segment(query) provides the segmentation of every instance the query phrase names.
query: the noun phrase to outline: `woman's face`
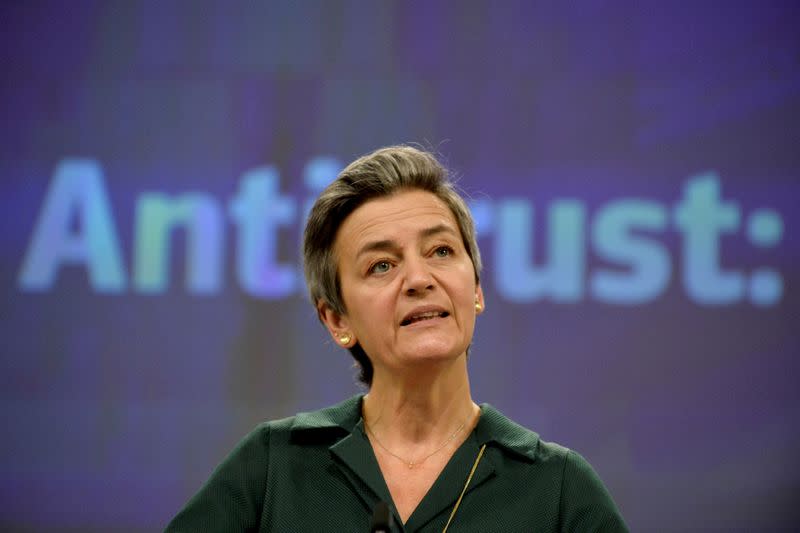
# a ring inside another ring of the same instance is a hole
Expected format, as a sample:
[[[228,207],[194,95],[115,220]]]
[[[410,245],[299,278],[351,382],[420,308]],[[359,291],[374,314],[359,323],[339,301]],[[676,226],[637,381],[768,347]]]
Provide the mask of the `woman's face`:
[[[350,347],[358,341],[369,356],[377,372],[408,369],[421,363],[458,357],[464,354],[472,338],[476,313],[476,301],[483,306],[483,296],[480,286],[476,284],[473,265],[466,251],[456,220],[448,207],[435,194],[419,190],[409,190],[365,203],[348,216],[338,231],[334,248],[346,312],[341,316],[323,307],[321,315],[337,343]],[[341,333],[351,335],[351,342],[341,343]]]

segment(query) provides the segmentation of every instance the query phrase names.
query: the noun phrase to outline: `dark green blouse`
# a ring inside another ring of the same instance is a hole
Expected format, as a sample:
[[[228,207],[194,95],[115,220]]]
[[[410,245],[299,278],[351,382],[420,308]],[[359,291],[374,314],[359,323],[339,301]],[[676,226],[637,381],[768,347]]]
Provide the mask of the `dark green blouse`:
[[[365,433],[361,416],[361,396],[356,396],[336,406],[257,426],[216,469],[209,480],[167,527],[168,533],[239,532],[368,532],[372,510],[378,501],[393,502]],[[488,445],[448,531],[453,532],[624,532],[628,529],[604,485],[585,459],[562,446],[540,440],[538,435],[514,423],[485,403],[477,426],[456,452],[406,523],[395,528],[398,532],[441,532],[463,487],[483,443]],[[400,523],[394,510],[395,522]]]

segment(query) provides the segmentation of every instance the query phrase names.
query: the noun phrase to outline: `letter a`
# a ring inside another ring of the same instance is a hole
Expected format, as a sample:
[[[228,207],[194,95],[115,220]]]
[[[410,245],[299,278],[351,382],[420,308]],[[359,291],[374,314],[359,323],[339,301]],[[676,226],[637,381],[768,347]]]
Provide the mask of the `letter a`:
[[[118,238],[112,217],[100,167],[96,161],[84,159],[66,159],[61,161],[57,167],[37,222],[19,275],[18,284],[25,291],[47,291],[53,286],[58,271],[63,263],[86,264],[92,288],[100,292],[119,292],[125,289],[125,275],[122,264]],[[77,216],[80,222],[78,232],[70,232],[71,216]]]

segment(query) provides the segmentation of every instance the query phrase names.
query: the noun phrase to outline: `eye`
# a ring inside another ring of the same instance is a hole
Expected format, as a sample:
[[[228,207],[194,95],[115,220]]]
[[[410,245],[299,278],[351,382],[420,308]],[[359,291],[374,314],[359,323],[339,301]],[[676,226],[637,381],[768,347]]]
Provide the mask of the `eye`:
[[[453,249],[449,246],[440,246],[435,249],[435,252],[434,252],[436,256],[442,258],[448,257],[453,254]]]
[[[380,261],[371,266],[369,270],[370,274],[380,274],[388,272],[391,268],[391,264],[387,261],[383,260],[385,261]]]

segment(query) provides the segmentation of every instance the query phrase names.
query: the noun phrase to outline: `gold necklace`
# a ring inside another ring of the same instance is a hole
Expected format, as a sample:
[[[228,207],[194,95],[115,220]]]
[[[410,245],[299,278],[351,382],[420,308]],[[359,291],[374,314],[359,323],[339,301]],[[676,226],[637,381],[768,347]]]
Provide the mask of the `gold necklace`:
[[[479,452],[468,476],[464,486],[454,506],[442,533],[446,533],[453,520],[454,517],[459,507],[479,464],[487,446],[485,442],[479,450]]]
[[[367,431],[381,448],[393,457],[403,462],[410,470],[423,463],[428,459],[446,447],[466,425],[466,420],[447,438],[441,446],[421,459],[416,461],[409,461],[394,453],[385,446],[381,442],[366,422],[366,419],[363,424]]]

